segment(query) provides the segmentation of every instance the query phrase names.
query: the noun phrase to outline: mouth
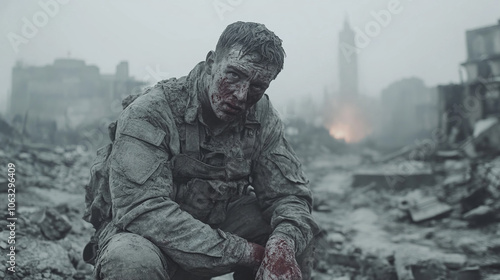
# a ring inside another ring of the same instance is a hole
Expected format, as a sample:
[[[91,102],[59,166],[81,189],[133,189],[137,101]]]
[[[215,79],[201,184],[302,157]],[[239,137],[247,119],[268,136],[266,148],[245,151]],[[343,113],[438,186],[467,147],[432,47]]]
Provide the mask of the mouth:
[[[231,115],[236,115],[240,113],[243,109],[240,107],[232,105],[228,103],[224,103],[223,110],[227,113]]]

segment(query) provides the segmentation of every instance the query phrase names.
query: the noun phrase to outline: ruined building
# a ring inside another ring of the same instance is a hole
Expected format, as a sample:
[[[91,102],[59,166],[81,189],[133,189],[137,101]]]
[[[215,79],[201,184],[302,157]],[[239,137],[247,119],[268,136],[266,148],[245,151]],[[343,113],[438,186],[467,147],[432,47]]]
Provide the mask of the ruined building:
[[[437,106],[436,89],[431,87],[427,87],[421,79],[413,77],[411,78],[405,78],[392,83],[381,92],[379,120],[379,126],[377,129],[377,137],[384,147],[397,147],[412,144],[416,138],[424,138],[437,127]]]
[[[339,80],[340,86],[339,88],[341,97],[354,97],[358,95],[358,65],[357,52],[353,50],[355,50],[355,34],[351,27],[346,16],[343,29],[339,34]]]
[[[476,146],[487,146],[498,149],[500,142],[500,126],[499,122],[500,112],[500,19],[496,25],[474,29],[466,32],[467,60],[460,65],[466,74],[466,79],[460,84],[455,84],[439,86],[439,127],[443,134],[447,136],[447,140],[444,144],[450,146],[459,146],[470,141],[466,140],[474,139]]]
[[[128,94],[145,83],[136,80],[129,76],[128,62],[124,61],[118,63],[115,74],[101,74],[99,68],[94,65],[88,65],[82,60],[63,58],[56,59],[52,65],[40,66],[26,66],[19,62],[12,68],[12,82],[9,117],[18,128],[22,127],[29,133],[50,133],[55,130],[66,129],[73,129],[80,125],[94,122],[103,117],[116,114],[121,110],[120,103],[121,97]],[[37,131],[42,127],[42,131]]]

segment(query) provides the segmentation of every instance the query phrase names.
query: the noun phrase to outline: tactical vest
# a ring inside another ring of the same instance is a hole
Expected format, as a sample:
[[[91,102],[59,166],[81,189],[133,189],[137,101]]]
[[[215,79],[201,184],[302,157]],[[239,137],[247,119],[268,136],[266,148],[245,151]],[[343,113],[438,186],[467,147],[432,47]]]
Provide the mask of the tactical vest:
[[[193,124],[186,124],[185,131],[185,137],[181,141],[181,153],[171,159],[174,184],[177,189],[176,201],[182,209],[201,221],[211,225],[216,225],[224,221],[226,217],[226,208],[229,203],[248,193],[250,182],[252,155],[256,137],[259,132],[258,126],[246,126],[240,135],[243,157],[239,158],[230,157],[227,153],[214,152],[202,154],[200,150],[201,143],[205,141],[205,132],[202,126],[197,121]]]

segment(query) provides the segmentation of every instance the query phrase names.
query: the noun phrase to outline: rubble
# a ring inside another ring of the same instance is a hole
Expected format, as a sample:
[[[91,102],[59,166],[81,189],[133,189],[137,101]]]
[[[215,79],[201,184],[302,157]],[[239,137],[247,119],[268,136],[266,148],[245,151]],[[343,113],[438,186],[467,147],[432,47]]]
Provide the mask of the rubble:
[[[66,279],[72,276],[76,271],[69,258],[68,253],[62,246],[56,243],[47,241],[26,238],[18,242],[24,244],[25,248],[18,251],[17,258],[17,267],[16,276],[22,279],[40,279],[40,274],[43,278],[50,279]]]
[[[58,213],[57,210],[50,208],[44,209],[40,211],[39,215],[41,215],[41,219],[39,220],[38,224],[43,235],[49,240],[59,240],[63,238],[68,234],[72,227],[67,217]]]
[[[398,277],[399,280],[418,280],[449,279],[451,274],[450,269],[458,269],[463,267],[466,263],[467,259],[464,255],[456,254],[447,254],[437,253],[426,247],[411,245],[405,245],[397,248],[395,255],[395,265]]]
[[[0,263],[0,279],[92,279],[92,268],[83,263],[81,255],[84,245],[89,239],[93,231],[92,226],[84,222],[82,218],[84,207],[84,186],[88,181],[90,164],[93,155],[79,146],[53,147],[45,145],[35,144],[27,142],[21,143],[14,143],[8,148],[0,146],[0,164],[5,166],[12,161],[16,166],[16,193],[20,197],[16,205],[16,274],[12,275],[8,273],[5,261]],[[4,237],[10,233],[5,230],[7,219],[1,219],[0,224],[0,237]],[[0,179],[1,192],[7,192],[6,184]],[[2,241],[0,246],[3,250],[7,242]]]
[[[476,122],[474,128],[473,134],[474,142],[476,149],[480,151],[488,151],[488,153],[496,152],[500,152],[500,123],[496,117],[489,117],[491,118],[482,119]]]
[[[442,216],[452,211],[452,208],[448,205],[439,201],[438,201],[436,197],[429,197],[427,198],[423,198],[419,200],[414,201],[413,204],[409,209],[410,214],[413,221],[418,223],[426,220]]]
[[[353,175],[353,186],[363,186],[374,182],[381,187],[392,189],[411,189],[419,185],[433,185],[435,182],[435,176],[430,165],[419,161],[404,161],[402,162],[396,162],[388,163],[372,166],[367,166],[359,168]]]
[[[376,160],[364,160],[360,156],[332,154],[327,148],[321,155],[311,155],[305,167],[311,176],[311,185],[314,195],[313,213],[324,230],[321,244],[318,246],[315,279],[385,280],[418,279],[477,279],[478,272],[485,279],[492,279],[500,273],[500,242],[492,237],[500,234],[497,215],[500,211],[500,157],[482,157],[470,158],[462,150],[447,150],[425,158],[426,161],[401,160],[412,151]],[[93,155],[79,146],[53,147],[26,143],[10,149],[0,150],[0,165],[13,160],[21,167],[18,174],[20,189],[26,202],[20,206],[20,234],[24,246],[35,246],[20,248],[19,254],[31,253],[24,264],[23,279],[92,279],[92,267],[82,261],[82,251],[93,230],[91,225],[81,219],[83,209],[84,187],[88,180],[90,163]],[[36,262],[45,257],[45,251],[58,257]],[[5,264],[0,264],[0,279],[5,276]],[[8,232],[0,230],[0,239]],[[5,228],[4,221],[0,221],[0,228]],[[69,198],[79,199],[76,204]]]
[[[314,210],[319,221],[327,221],[327,216],[338,222],[339,218],[345,220],[343,228],[328,232],[325,236],[326,240],[339,242],[327,242],[325,262],[322,266],[341,267],[346,270],[339,274],[323,268],[324,273],[355,280],[362,279],[452,279],[492,279],[500,273],[500,241],[491,237],[500,234],[500,157],[485,157],[480,154],[471,159],[467,153],[457,150],[447,150],[416,163],[401,159],[399,155],[392,155],[387,159],[370,162],[365,161],[359,166],[348,171],[344,168],[334,169],[324,176],[330,180],[315,180],[315,184],[336,184],[349,182],[335,179],[331,172],[338,172],[339,176],[344,177],[346,171],[352,174],[351,188],[318,186],[320,206]],[[353,213],[361,209],[370,209],[377,214],[370,218],[370,211],[360,211],[365,219],[353,219]],[[383,278],[379,278],[382,272],[377,264],[389,271]],[[356,253],[345,249],[353,246],[360,249]],[[330,189],[331,197],[323,192]],[[391,268],[395,274],[395,278],[391,278]],[[375,261],[364,262],[371,257]],[[374,268],[377,272],[367,271]]]

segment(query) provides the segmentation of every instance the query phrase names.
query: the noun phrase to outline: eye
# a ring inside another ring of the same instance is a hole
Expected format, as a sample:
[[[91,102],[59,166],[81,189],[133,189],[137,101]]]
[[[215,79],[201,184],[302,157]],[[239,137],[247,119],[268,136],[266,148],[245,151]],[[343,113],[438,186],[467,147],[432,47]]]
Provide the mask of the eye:
[[[260,85],[251,85],[252,89],[256,91],[264,91],[266,88],[264,86]]]
[[[231,79],[235,79],[235,80],[240,78],[240,77],[236,72],[230,71],[228,73],[227,71],[227,76]]]

